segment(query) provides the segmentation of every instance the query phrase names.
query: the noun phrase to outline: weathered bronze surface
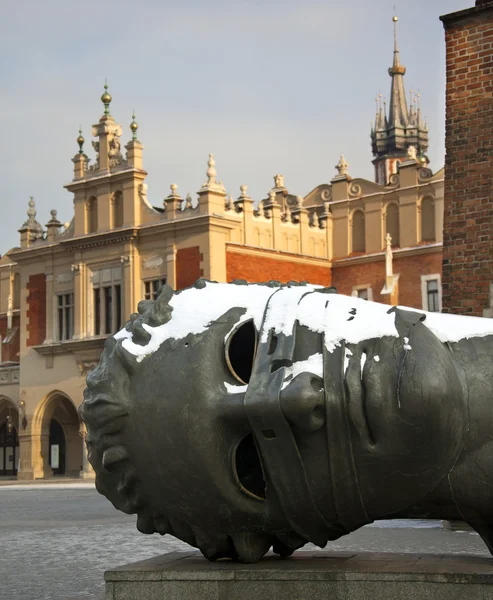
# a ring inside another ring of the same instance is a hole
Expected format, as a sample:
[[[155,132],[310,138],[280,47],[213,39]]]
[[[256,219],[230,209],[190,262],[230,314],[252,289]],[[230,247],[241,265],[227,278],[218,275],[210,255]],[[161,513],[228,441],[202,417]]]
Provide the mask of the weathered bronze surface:
[[[86,424],[89,459],[96,472],[96,487],[121,511],[138,514],[137,527],[143,533],[171,534],[198,548],[210,561],[225,557],[255,563],[270,549],[284,557],[310,541],[320,546],[377,519],[400,517],[459,519],[470,523],[493,551],[493,320],[425,313],[411,309],[386,306],[336,294],[335,289],[273,282],[264,285],[220,284],[199,280],[194,287],[177,293],[165,285],[156,301],[143,301],[123,330],[108,339],[98,367],[89,376],[80,414]]]

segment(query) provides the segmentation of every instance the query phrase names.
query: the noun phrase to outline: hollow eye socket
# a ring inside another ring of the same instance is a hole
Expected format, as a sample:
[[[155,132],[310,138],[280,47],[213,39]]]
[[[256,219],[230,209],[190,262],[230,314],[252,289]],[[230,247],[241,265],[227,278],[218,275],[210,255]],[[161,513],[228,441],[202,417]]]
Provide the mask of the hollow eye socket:
[[[257,345],[257,332],[251,319],[241,324],[232,331],[226,341],[225,350],[225,356],[228,367],[233,376],[240,382],[247,385],[251,376]]]
[[[254,436],[250,433],[240,441],[235,450],[233,460],[233,472],[237,483],[242,491],[249,496],[257,500],[265,500],[266,494],[266,485],[259,455],[256,446]]]

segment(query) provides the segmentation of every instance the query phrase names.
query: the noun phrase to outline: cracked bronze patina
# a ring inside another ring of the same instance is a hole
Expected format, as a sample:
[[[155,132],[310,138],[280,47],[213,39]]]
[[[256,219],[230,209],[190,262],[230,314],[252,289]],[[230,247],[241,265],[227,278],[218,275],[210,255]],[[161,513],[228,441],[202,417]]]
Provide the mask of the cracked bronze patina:
[[[199,280],[193,288],[176,293],[165,285],[156,301],[143,301],[123,330],[108,339],[98,367],[89,376],[80,413],[88,428],[87,442],[89,459],[96,472],[96,486],[120,511],[138,514],[137,527],[142,533],[169,533],[197,548],[210,560],[226,557],[247,562],[257,562],[269,549],[285,557],[310,541],[321,546],[377,519],[400,518],[461,519],[471,524],[493,550],[493,399],[493,322],[487,319],[430,314],[410,309],[394,308],[336,294],[335,289],[273,282],[252,286],[242,282],[220,284]]]

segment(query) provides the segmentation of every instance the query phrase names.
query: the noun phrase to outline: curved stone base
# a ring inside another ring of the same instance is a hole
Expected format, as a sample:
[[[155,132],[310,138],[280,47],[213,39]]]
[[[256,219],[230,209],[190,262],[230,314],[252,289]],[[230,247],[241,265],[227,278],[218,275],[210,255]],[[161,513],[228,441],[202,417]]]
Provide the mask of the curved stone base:
[[[197,552],[175,552],[110,570],[105,573],[107,600],[239,600],[248,600],[266,598],[273,600],[415,600],[493,600],[493,558],[464,555],[434,555],[334,552],[317,551],[313,552],[298,552],[291,558],[283,560],[269,555],[257,564],[248,565],[222,561],[210,563]]]

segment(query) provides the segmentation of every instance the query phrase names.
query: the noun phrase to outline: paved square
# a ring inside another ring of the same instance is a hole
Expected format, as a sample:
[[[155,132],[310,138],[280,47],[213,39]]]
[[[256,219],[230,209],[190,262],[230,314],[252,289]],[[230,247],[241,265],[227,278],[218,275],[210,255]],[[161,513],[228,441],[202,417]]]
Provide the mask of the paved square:
[[[115,510],[109,502],[94,490],[74,486],[70,489],[38,486],[11,489],[0,485],[0,598],[7,600],[102,600],[104,596],[103,574],[106,569],[177,550],[188,550],[190,547],[170,536],[145,536],[135,529],[135,516],[127,516]],[[457,554],[467,553],[490,556],[477,533],[444,531],[437,522],[418,522],[419,527],[409,528],[409,522],[381,522],[378,527],[370,526],[328,545],[327,549],[355,551],[378,552]]]

